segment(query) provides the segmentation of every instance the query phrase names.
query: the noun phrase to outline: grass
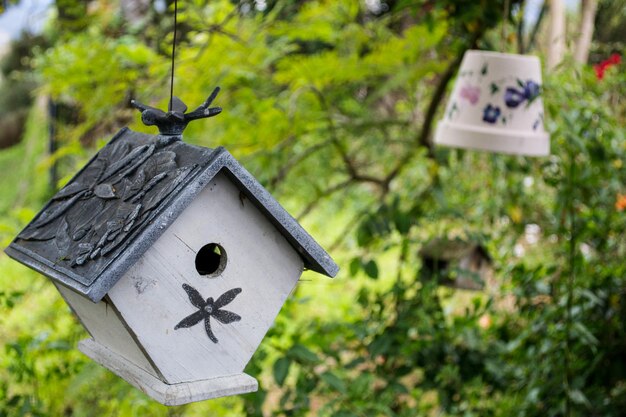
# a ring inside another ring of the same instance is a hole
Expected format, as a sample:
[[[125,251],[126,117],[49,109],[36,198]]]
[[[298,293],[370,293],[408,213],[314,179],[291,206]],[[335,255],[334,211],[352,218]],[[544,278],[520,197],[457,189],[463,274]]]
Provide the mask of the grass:
[[[14,211],[20,207],[39,207],[48,193],[48,180],[46,168],[48,158],[46,151],[48,136],[45,120],[45,105],[39,100],[37,104],[33,106],[27,118],[24,136],[20,143],[10,148],[0,151],[0,193],[2,197],[0,201],[0,219],[15,215]]]

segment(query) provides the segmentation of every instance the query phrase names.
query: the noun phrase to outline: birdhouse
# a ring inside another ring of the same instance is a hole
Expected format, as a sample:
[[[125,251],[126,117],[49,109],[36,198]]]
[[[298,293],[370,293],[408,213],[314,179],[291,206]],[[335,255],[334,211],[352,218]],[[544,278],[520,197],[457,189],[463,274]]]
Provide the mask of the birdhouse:
[[[474,290],[482,290],[486,282],[490,282],[493,277],[492,259],[485,248],[478,243],[465,241],[458,239],[454,240],[444,239],[434,239],[428,243],[420,250],[419,254],[422,261],[422,272],[425,277],[436,277],[441,285],[457,289]]]
[[[452,147],[481,150],[501,153],[534,156],[542,156],[549,155],[549,135],[544,129],[544,112],[541,98],[542,94],[541,68],[539,57],[483,51],[471,50],[465,53],[461,64],[456,82],[444,115],[437,127],[434,138],[435,144]]]
[[[332,277],[339,269],[328,254],[224,148],[207,149],[181,142],[182,132],[188,121],[218,114],[221,108],[208,108],[218,90],[196,111],[185,113],[186,106],[174,97],[172,110],[166,112],[136,103],[145,123],[159,126],[160,135],[142,134],[123,127],[66,186],[57,193],[6,249],[9,256],[49,277],[92,338],[79,342],[79,350],[161,403],[175,405],[212,398],[255,391],[258,382],[243,371],[305,268]]]

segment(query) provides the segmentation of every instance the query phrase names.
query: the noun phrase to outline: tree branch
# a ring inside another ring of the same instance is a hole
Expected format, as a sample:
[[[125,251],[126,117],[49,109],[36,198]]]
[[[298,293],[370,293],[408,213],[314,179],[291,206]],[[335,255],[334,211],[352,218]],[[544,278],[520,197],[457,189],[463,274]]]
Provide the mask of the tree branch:
[[[346,188],[353,183],[353,179],[348,180],[340,183],[325,190],[317,195],[316,199],[310,202],[296,217],[297,220],[300,221],[306,216],[320,203],[322,198],[326,198],[335,193]]]
[[[276,187],[280,182],[282,182],[291,170],[292,169],[303,161],[317,152],[321,150],[326,146],[332,142],[329,140],[319,143],[315,144],[308,148],[298,155],[285,163],[282,166],[275,176],[270,179],[268,186],[268,188],[272,189]]]
[[[339,139],[335,125],[330,112],[330,107],[321,91],[313,87],[313,90],[317,96],[324,110],[328,124],[331,136],[331,142],[339,154],[345,166],[349,177],[356,182],[368,182],[379,186],[385,194],[387,184],[384,179],[360,173],[357,168],[353,160],[349,156],[347,150]]]
[[[434,159],[434,148],[433,143],[429,140],[437,111],[445,96],[446,89],[459,67],[465,53],[469,49],[475,48],[483,32],[479,31],[474,34],[466,47],[460,49],[455,58],[451,61],[446,70],[440,79],[434,92],[426,112],[425,119],[419,134],[415,139],[415,144],[419,147],[423,147],[427,149],[428,158]],[[384,180],[385,184],[385,189],[389,189],[390,184],[400,173],[415,156],[415,152],[408,152],[389,173]]]

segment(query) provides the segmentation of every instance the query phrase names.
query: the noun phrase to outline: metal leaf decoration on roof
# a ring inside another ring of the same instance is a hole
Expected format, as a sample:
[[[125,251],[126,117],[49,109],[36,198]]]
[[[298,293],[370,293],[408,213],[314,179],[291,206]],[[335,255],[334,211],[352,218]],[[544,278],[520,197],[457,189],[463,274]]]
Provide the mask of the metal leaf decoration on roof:
[[[182,146],[185,150],[183,166],[179,164],[177,150],[181,150],[181,141],[162,142],[158,137],[150,136],[148,141],[133,143],[131,138],[112,142],[100,151],[96,157],[65,187],[56,194],[36,219],[17,237],[36,246],[40,242],[53,241],[53,245],[36,247],[50,254],[48,259],[56,264],[66,264],[70,268],[88,268],[94,271],[101,271],[111,255],[121,250],[128,240],[156,216],[159,209],[197,170],[199,161],[206,161],[209,150],[202,150],[193,155],[189,147]]]

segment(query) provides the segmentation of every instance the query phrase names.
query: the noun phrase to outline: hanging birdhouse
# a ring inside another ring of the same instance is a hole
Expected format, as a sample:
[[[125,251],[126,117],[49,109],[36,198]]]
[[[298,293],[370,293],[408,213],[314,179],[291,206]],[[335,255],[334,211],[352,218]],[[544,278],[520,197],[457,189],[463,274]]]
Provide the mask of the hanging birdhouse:
[[[422,247],[419,253],[422,263],[422,273],[425,278],[436,277],[440,285],[456,289],[475,290],[481,290],[485,287],[485,283],[492,281],[494,271],[491,257],[485,248],[476,242],[466,241],[458,239],[434,239]]]
[[[338,272],[338,267],[324,250],[224,148],[211,149],[190,145],[181,141],[183,128],[192,120],[215,115],[222,109],[209,107],[218,89],[195,111],[188,113],[185,105],[174,97],[172,111],[166,112],[136,103],[145,124],[159,126],[160,135],[143,134],[124,128],[57,194],[5,250],[9,256],[49,277],[92,337],[79,343],[80,350],[156,400],[169,406],[217,397],[255,391],[258,383],[243,371],[305,268],[332,277]]]
[[[434,139],[436,144],[453,147],[482,150],[510,154],[534,156],[544,156],[549,154],[549,135],[544,129],[544,113],[542,101],[542,83],[540,62],[537,57],[484,51],[470,50],[465,53],[454,88],[442,120],[438,124]]]

